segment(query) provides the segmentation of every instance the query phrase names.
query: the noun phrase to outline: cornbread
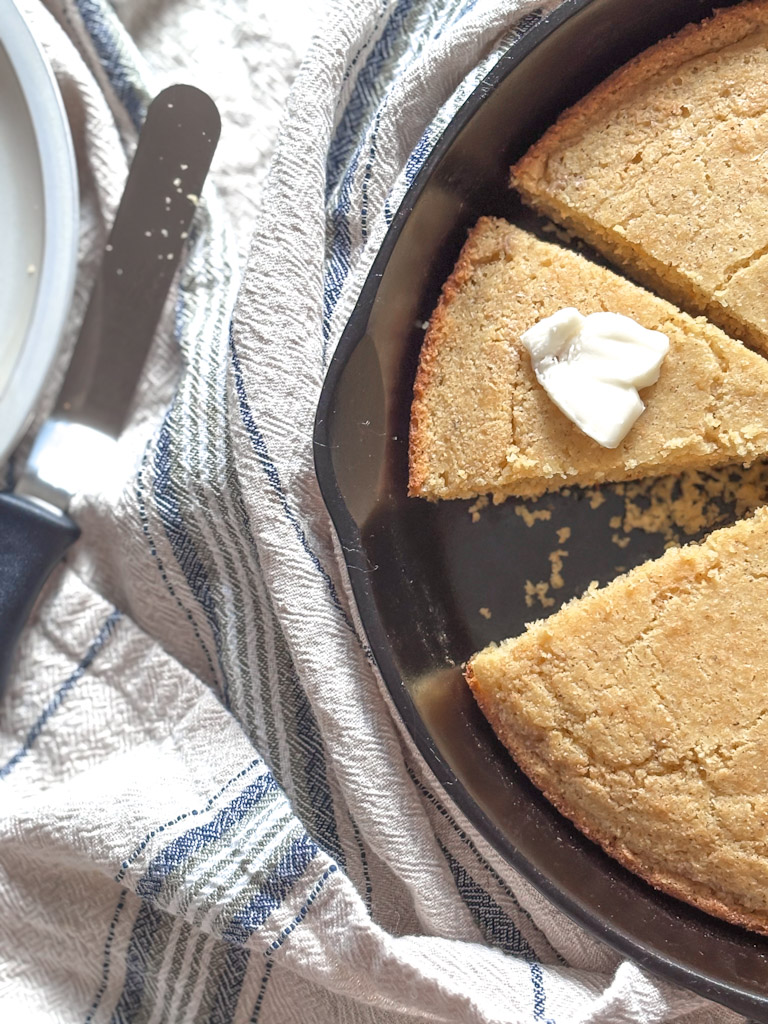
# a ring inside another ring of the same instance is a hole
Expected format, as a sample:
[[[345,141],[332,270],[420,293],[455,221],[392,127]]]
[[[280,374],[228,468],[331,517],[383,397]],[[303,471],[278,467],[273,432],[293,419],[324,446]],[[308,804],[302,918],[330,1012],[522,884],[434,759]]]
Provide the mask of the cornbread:
[[[704,314],[725,330],[763,352],[768,352],[768,169],[768,0],[756,0],[718,11],[710,20],[689,27],[640,54],[566,112],[512,169],[511,180],[527,202],[593,245],[641,282],[693,314]]]
[[[500,219],[482,218],[472,230],[440,298],[425,335],[416,378],[411,416],[409,494],[433,499],[464,498],[491,493],[498,502],[508,495],[533,496],[567,485],[626,480],[731,462],[749,462],[768,449],[768,363],[703,320],[694,320],[665,301],[571,251],[536,237]],[[671,345],[657,383],[639,392],[647,407],[618,448],[606,450],[585,435],[557,409],[536,379],[519,335],[533,324],[570,304],[585,314],[601,311],[619,312],[667,335]]]
[[[658,888],[732,922],[768,934],[768,699],[765,680],[768,652],[768,509],[762,508],[752,518],[712,533],[705,542],[667,551],[665,555],[568,604],[548,619],[531,624],[523,636],[486,649],[470,660],[465,676],[482,710],[521,768],[563,814],[619,861]]]
[[[660,477],[616,485],[615,493],[623,499],[623,514],[610,521],[610,527],[622,530],[622,538],[617,534],[613,542],[622,546],[633,530],[664,537],[665,547],[681,545],[691,539],[693,535],[739,519],[768,502],[768,462],[760,460],[746,469],[731,465],[708,471],[689,471],[678,476]]]

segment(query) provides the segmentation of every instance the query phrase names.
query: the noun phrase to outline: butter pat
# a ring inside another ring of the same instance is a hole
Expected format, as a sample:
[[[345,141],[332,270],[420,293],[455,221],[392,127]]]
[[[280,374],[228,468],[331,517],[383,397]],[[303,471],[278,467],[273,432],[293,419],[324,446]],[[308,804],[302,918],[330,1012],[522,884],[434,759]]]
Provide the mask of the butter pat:
[[[557,407],[586,434],[605,448],[615,448],[622,441],[645,408],[637,391],[658,381],[661,364],[669,350],[669,340],[663,333],[645,328],[629,317],[617,313],[601,312],[583,316],[576,308],[568,307],[540,321],[521,335],[521,340],[530,354],[532,366],[539,382]]]

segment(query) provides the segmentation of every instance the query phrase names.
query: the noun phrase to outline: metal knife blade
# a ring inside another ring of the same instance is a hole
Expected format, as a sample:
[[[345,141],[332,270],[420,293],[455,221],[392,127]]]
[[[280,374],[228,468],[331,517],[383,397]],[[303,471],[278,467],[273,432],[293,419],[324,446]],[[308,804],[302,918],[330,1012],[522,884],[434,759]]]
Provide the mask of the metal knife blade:
[[[110,460],[110,440],[120,436],[180,256],[220,132],[220,118],[211,98],[192,86],[178,85],[161,92],[150,105],[73,355],[52,414],[40,430],[16,491],[66,509],[72,493],[88,489],[92,472]]]
[[[220,116],[210,97],[192,86],[178,85],[162,91],[150,105],[74,352],[53,412],[39,432],[14,494],[0,494],[0,692],[4,688],[18,636],[49,573],[79,535],[79,528],[66,513],[72,494],[86,488],[112,464],[123,427],[181,254],[220,133]]]

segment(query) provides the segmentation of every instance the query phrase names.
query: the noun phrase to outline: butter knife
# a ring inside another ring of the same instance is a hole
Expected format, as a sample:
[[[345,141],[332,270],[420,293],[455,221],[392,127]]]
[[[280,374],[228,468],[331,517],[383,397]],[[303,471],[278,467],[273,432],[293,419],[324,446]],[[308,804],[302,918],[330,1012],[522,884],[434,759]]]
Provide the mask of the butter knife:
[[[40,429],[14,492],[0,493],[0,694],[5,689],[18,637],[49,574],[81,533],[67,511],[72,495],[99,485],[115,464],[117,442],[127,418],[137,384],[179,260],[220,133],[220,118],[212,99],[192,86],[176,85],[161,92],[150,105],[73,354],[52,413]]]

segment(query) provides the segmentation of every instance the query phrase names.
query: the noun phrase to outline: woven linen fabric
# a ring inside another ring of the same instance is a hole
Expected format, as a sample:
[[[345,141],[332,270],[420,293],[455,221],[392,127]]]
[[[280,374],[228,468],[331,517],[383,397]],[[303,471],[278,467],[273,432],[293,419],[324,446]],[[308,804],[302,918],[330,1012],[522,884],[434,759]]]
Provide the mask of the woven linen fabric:
[[[320,26],[286,100],[285,77],[295,71],[296,50],[264,33],[270,19],[252,3],[217,0],[204,8],[186,0],[123,1],[114,9],[101,0],[24,0],[24,11],[53,64],[67,105],[78,155],[82,208],[80,271],[64,349],[70,350],[149,96],[170,79],[202,81],[222,106],[224,135],[167,314],[160,326],[120,449],[128,469],[119,489],[74,498],[83,537],[51,581],[21,642],[11,686],[0,711],[0,1020],[22,1024],[209,1022],[394,1024],[403,1021],[570,1024],[737,1021],[738,1016],[645,974],[570,923],[486,846],[445,796],[396,720],[367,648],[314,476],[311,441],[314,412],[325,371],[371,262],[404,194],[451,116],[511,42],[554,6],[511,0],[340,0],[312,6]],[[283,105],[270,174],[263,172]],[[284,5],[301,20],[301,0]],[[11,483],[25,447],[7,469]]]

